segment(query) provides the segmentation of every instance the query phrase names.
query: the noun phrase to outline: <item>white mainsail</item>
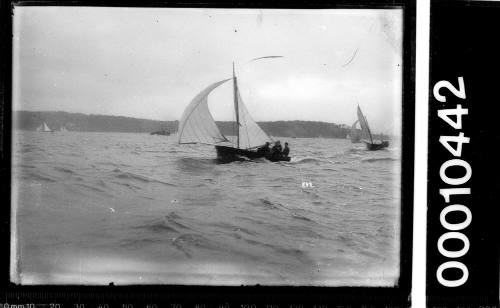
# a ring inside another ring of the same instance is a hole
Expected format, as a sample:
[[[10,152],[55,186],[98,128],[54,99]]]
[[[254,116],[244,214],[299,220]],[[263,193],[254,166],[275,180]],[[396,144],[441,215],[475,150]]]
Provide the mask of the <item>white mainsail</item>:
[[[238,90],[237,96],[238,102],[239,122],[240,126],[238,131],[239,135],[239,144],[240,148],[248,149],[257,147],[262,145],[268,142],[272,142],[272,140],[252,118],[244,103]]]
[[[221,133],[214,120],[208,108],[208,95],[216,88],[231,79],[225,79],[209,86],[199,93],[190,103],[186,108],[180,120],[178,130],[179,131],[178,138],[179,144],[202,143],[207,144],[215,144],[228,141],[228,139]]]
[[[357,114],[358,118],[361,128],[361,136],[362,140],[368,142],[373,143],[373,140],[368,123],[361,110],[358,104],[357,110]]]

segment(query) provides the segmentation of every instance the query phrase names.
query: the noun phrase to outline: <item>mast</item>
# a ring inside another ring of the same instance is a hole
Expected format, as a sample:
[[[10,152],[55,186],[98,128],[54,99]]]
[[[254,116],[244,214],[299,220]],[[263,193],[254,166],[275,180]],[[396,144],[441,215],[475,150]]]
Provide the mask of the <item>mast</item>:
[[[236,117],[236,121],[237,143],[237,148],[240,148],[240,140],[239,125],[240,127],[239,117],[238,98],[237,79],[235,75],[234,60],[233,63],[233,88],[234,100],[234,104]]]

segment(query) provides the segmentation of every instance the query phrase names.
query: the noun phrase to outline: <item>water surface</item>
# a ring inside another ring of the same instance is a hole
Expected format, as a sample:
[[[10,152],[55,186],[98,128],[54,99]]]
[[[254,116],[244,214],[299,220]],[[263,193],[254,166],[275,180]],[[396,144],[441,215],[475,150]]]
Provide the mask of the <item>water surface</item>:
[[[277,163],[264,161],[217,164],[214,147],[199,145],[177,145],[175,136],[152,136],[145,134],[70,132],[49,133],[16,131],[13,137],[13,202],[15,221],[17,263],[14,267],[14,279],[23,284],[180,284],[225,285],[257,284],[266,285],[378,285],[393,286],[399,275],[400,201],[400,147],[394,144],[387,150],[367,152],[362,144],[352,144],[349,140],[313,138],[281,139],[290,142],[292,161]],[[303,182],[312,182],[312,187],[304,187]]]

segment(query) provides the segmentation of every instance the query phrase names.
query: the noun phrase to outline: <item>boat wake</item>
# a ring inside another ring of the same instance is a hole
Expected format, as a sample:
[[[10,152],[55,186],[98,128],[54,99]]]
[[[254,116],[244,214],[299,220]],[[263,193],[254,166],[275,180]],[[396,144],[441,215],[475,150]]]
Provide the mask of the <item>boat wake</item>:
[[[297,138],[291,143],[291,162],[272,162],[264,158],[219,164],[212,146],[179,145],[174,138],[145,138],[144,134],[74,132],[58,135],[22,131],[13,139],[12,176],[13,191],[17,197],[17,220],[23,258],[20,267],[23,274],[49,279],[55,283],[61,283],[60,277],[76,276],[70,283],[81,283],[81,277],[88,280],[96,266],[108,271],[102,276],[115,282],[128,274],[127,283],[143,283],[136,278],[151,272],[150,282],[178,283],[199,281],[226,283],[218,279],[234,269],[235,280],[227,284],[247,283],[243,270],[253,274],[258,267],[263,275],[256,278],[255,283],[306,283],[314,280],[323,283],[322,277],[307,276],[317,264],[322,270],[313,273],[342,284],[347,271],[364,282],[368,274],[363,266],[358,273],[359,264],[371,264],[380,269],[382,277],[394,267],[396,278],[398,271],[396,237],[400,184],[400,148],[371,152],[363,144],[355,145],[346,140]],[[77,262],[86,251],[103,257],[82,270],[78,264],[53,262],[58,255]],[[394,266],[384,267],[381,256],[395,256]],[[119,262],[140,259],[141,266]]]
[[[393,157],[367,157],[369,158],[365,158],[361,159],[361,162],[366,162],[370,163],[372,162],[389,161],[397,161],[399,160]]]
[[[366,152],[366,151],[365,147],[358,147],[354,148],[351,148],[346,151],[347,153],[352,154],[361,154]]]
[[[177,160],[177,165],[182,171],[189,172],[198,172],[212,169],[217,162],[218,161],[212,158],[198,158],[188,157],[184,157]]]
[[[169,186],[177,186],[177,185],[164,181],[147,176],[145,176],[135,173],[120,170],[120,169],[117,168],[112,171],[112,176],[115,178],[125,180],[129,180],[144,183],[157,183]]]
[[[309,157],[309,156],[307,157],[292,157],[292,158],[290,162],[292,164],[301,164],[319,162],[330,162],[327,160],[313,157]]]

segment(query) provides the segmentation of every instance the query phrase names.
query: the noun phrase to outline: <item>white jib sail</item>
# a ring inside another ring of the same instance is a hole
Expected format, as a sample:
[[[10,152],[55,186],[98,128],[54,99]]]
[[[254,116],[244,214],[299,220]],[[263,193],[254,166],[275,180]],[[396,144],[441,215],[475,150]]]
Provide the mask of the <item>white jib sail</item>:
[[[373,141],[371,133],[367,122],[359,106],[357,108],[357,113],[359,122],[362,130],[361,134],[361,138],[365,141],[372,143],[373,143]]]
[[[240,148],[247,149],[257,147],[262,145],[268,142],[272,142],[272,140],[252,118],[244,103],[238,90],[238,106],[240,127],[239,128],[239,140]]]
[[[197,143],[212,144],[228,141],[226,137],[221,133],[214,120],[208,108],[208,95],[216,88],[231,79],[225,79],[209,86],[199,93],[190,103],[186,108],[179,122],[178,135],[178,142],[181,144]]]

